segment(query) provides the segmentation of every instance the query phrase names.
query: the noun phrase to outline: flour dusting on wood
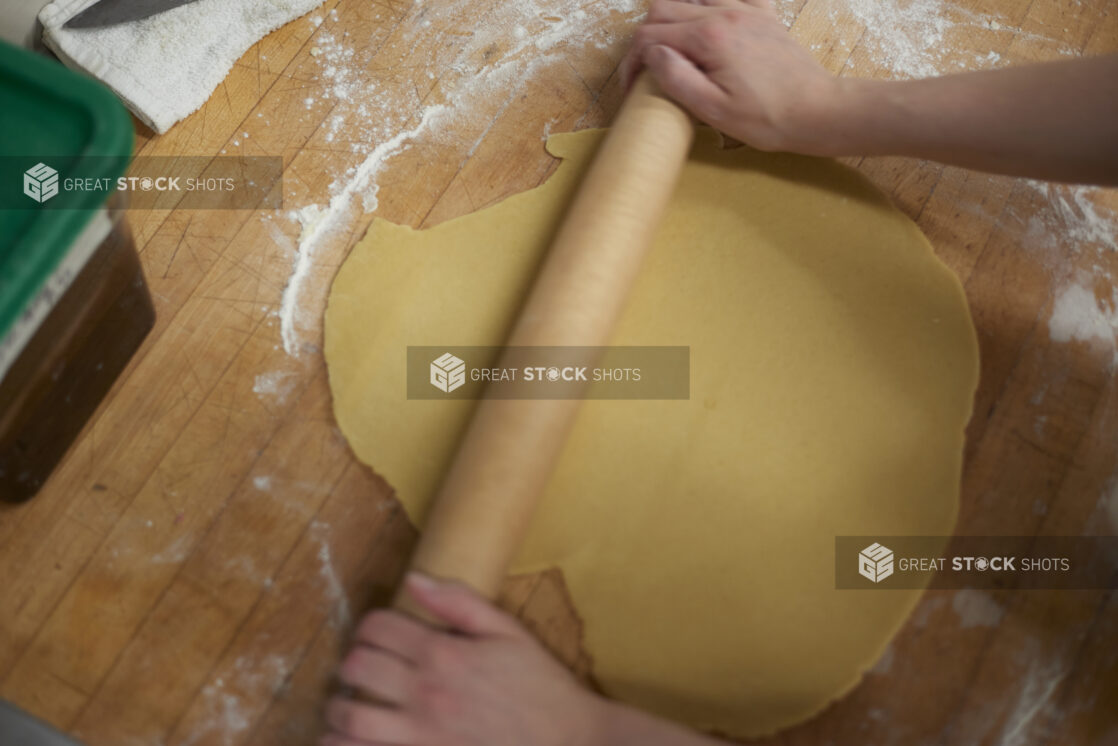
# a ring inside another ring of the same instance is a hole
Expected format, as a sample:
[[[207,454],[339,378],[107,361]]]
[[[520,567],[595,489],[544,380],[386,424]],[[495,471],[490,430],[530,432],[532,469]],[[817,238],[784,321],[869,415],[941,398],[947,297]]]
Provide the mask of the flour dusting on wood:
[[[232,746],[242,741],[242,735],[249,729],[283,685],[291,671],[293,662],[285,657],[273,654],[260,659],[243,656],[237,659],[226,677],[216,679],[202,689],[198,704],[202,711],[201,722],[186,739],[181,742],[181,746],[193,746],[197,744],[219,744],[223,746]]]
[[[1030,32],[1013,24],[1005,17],[996,13],[983,13],[948,0],[898,0],[891,2],[876,0],[842,0],[831,6],[829,13],[837,28],[859,25],[865,30],[858,42],[859,52],[877,67],[897,78],[921,78],[968,70],[985,69],[1004,65],[1003,54],[997,49],[1004,49],[1010,40],[1027,40],[1044,46],[1057,56],[1074,55],[1077,50],[1046,35]]]
[[[376,63],[361,39],[344,39],[324,23],[313,39],[312,57],[319,63],[322,82],[308,107],[327,101],[335,107],[323,122],[323,143],[342,144],[363,159],[335,178],[327,202],[310,202],[288,214],[301,228],[279,314],[284,348],[289,355],[299,356],[303,331],[320,322],[322,298],[310,299],[307,287],[324,247],[333,236],[351,228],[360,215],[378,209],[379,176],[387,163],[419,141],[436,139],[464,163],[482,140],[469,126],[480,118],[494,122],[522,88],[546,67],[559,64],[588,47],[619,50],[624,38],[618,28],[629,30],[645,11],[642,0],[610,0],[583,6],[571,0],[516,0],[480,10],[468,0],[412,7],[404,32],[377,55],[409,66],[412,86],[378,87]],[[389,66],[384,72],[398,76],[401,70]],[[606,22],[620,15],[624,23]]]
[[[1118,368],[1118,288],[1111,287],[1106,291],[1097,291],[1082,281],[1070,283],[1061,288],[1056,297],[1048,324],[1050,338],[1058,342],[1082,342],[1102,350],[1111,356],[1111,370]]]
[[[1045,198],[1050,209],[1031,216],[1029,226],[1031,235],[1050,238],[1057,236],[1072,243],[1076,250],[1091,249],[1101,253],[1118,251],[1118,211],[1101,203],[1108,191],[1100,188],[1087,186],[1073,186],[1028,180],[1027,184]]]
[[[159,565],[164,564],[177,565],[184,561],[190,554],[193,547],[194,537],[187,534],[180,534],[178,537],[161,551],[151,557],[150,563]]]
[[[273,399],[279,404],[285,403],[288,396],[294,388],[297,382],[296,373],[289,371],[272,371],[255,376],[253,392],[262,399]]]
[[[1052,715],[1058,710],[1058,704],[1053,696],[1070,671],[1070,662],[1061,658],[1046,659],[1042,657],[1034,657],[1030,662],[1015,702],[1004,722],[996,746],[1023,746],[1045,740],[1043,735],[1037,741],[1030,736],[1045,717]]]
[[[301,322],[300,292],[313,265],[314,255],[325,237],[342,225],[353,197],[358,194],[365,194],[364,211],[371,212],[377,205],[375,197],[377,186],[374,180],[386,161],[401,152],[408,142],[429,126],[430,121],[444,112],[446,107],[436,106],[425,109],[418,125],[411,129],[403,131],[377,146],[353,173],[349,180],[332,196],[327,206],[309,205],[294,212],[292,216],[302,225],[293,270],[283,294],[280,312],[282,338],[285,351],[291,356],[298,356],[298,326]]]
[[[982,591],[970,589],[960,589],[954,595],[952,601],[952,607],[959,619],[960,628],[983,627],[996,627],[1002,620],[1005,610],[991,595]]]
[[[1118,535],[1118,474],[1115,476],[1106,487],[1104,492],[1099,501],[1099,505],[1109,524],[1109,530]]]
[[[310,536],[319,545],[318,556],[320,564],[320,574],[324,584],[327,602],[331,604],[331,622],[336,629],[346,628],[351,623],[352,617],[349,600],[334,564],[331,547],[329,542],[330,526],[320,521],[313,521],[310,527]]]

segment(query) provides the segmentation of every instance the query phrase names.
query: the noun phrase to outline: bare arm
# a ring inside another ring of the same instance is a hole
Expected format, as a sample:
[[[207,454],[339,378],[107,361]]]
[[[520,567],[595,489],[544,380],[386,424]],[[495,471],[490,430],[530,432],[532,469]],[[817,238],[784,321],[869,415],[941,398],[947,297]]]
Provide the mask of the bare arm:
[[[701,119],[754,147],[819,155],[898,155],[931,159],[975,169],[1053,180],[1118,185],[1118,55],[1067,61],[909,81],[879,81],[835,78],[825,71],[786,31],[765,0],[709,0],[705,4],[656,0],[645,25],[638,30],[627,64],[630,72],[645,64],[666,92]]]
[[[848,81],[845,102],[833,116],[836,153],[897,154],[942,161],[974,169],[1060,181],[1118,184],[1118,55],[900,82]]]

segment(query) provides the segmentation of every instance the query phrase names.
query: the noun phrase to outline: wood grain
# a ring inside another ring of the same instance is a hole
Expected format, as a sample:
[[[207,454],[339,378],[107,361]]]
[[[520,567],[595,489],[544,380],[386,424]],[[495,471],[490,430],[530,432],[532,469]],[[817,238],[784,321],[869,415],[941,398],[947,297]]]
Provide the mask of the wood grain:
[[[416,538],[385,483],[354,459],[334,425],[321,348],[321,310],[333,273],[371,218],[355,208],[318,249],[303,297],[307,313],[296,357],[284,352],[276,312],[291,269],[298,226],[285,216],[235,212],[137,211],[128,214],[157,306],[157,325],[39,497],[26,505],[0,507],[0,694],[94,746],[309,744],[339,651],[359,613],[387,597]],[[1118,276],[1113,219],[1092,236],[1087,211],[1118,215],[1118,193],[1054,188],[901,158],[852,160],[918,223],[965,286],[982,344],[982,378],[967,444],[959,533],[1113,534],[1103,502],[1118,499],[1118,396],[1112,343],[1053,342],[1048,327],[1056,299],[1069,282],[1087,283],[1104,299]],[[501,25],[510,5],[496,0],[448,4],[444,12],[400,2],[327,1],[317,12],[275,31],[245,54],[205,107],[162,137],[138,130],[138,155],[270,154],[284,157],[286,206],[326,203],[332,181],[366,157],[352,147],[374,145],[416,125],[425,106],[449,102],[474,76],[516,53],[514,28]],[[1118,603],[1111,592],[967,594],[930,591],[884,658],[855,690],[814,719],[771,740],[771,744],[1106,744],[1118,742]],[[606,124],[621,100],[616,69],[632,19],[623,14],[601,12],[617,39],[600,45],[573,39],[502,85],[484,89],[439,132],[422,131],[377,174],[379,217],[424,227],[482,207],[542,182],[556,166],[540,143],[545,133]],[[992,51],[1003,64],[1118,51],[1118,10],[1110,0],[961,0],[938,8],[955,20],[927,57],[944,70],[975,66]],[[777,4],[795,34],[831,71],[850,76],[894,77],[900,64],[881,47],[907,30],[879,28],[860,0],[800,0]],[[502,600],[584,676],[591,670],[560,575],[510,580]],[[354,95],[334,97],[321,53],[330,38],[353,48]],[[261,374],[279,384],[270,395],[256,391]],[[478,44],[478,29],[500,29],[493,43]],[[557,18],[578,6],[553,0]],[[336,116],[364,126],[331,127]]]

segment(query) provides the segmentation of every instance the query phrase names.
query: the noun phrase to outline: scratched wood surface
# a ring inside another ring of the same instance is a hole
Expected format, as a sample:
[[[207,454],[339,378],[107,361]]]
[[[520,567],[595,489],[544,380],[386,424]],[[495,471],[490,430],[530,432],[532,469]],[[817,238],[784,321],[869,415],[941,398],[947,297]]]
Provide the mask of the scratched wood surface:
[[[299,230],[285,213],[163,211],[129,214],[157,308],[156,327],[39,497],[25,505],[0,507],[0,695],[94,746],[308,744],[319,731],[319,712],[336,660],[355,619],[393,587],[415,535],[384,481],[354,459],[334,423],[321,349],[321,312],[333,273],[371,219],[354,206],[317,250],[303,290],[291,354],[283,347],[278,313]],[[616,67],[637,13],[595,3],[482,0],[426,4],[327,0],[317,12],[276,31],[249,50],[204,108],[160,137],[138,128],[136,152],[143,155],[270,154],[284,157],[286,208],[329,202],[333,183],[396,132],[416,131],[376,173],[378,216],[416,226],[431,225],[536,185],[555,167],[541,145],[545,133],[605,124],[620,101]],[[1076,282],[1094,292],[1100,314],[1114,313],[1115,227],[1116,193],[1060,189],[897,158],[852,160],[916,220],[965,286],[981,341],[983,374],[968,435],[959,532],[973,534],[1114,534],[1106,509],[1118,510],[1118,398],[1114,339],[1054,341],[1048,325],[1062,291]],[[854,691],[811,720],[766,744],[1118,744],[1118,597],[1106,592],[961,593],[929,592],[889,651]],[[967,0],[957,5],[914,3],[894,18],[862,0],[791,0],[777,5],[795,35],[832,71],[851,76],[895,77],[927,63],[940,71],[1118,51],[1118,8],[1112,0]],[[590,669],[559,575],[511,580],[503,601],[582,674]],[[539,56],[519,42],[525,17],[536,40],[581,11],[609,34],[593,36],[584,22]],[[446,104],[441,126],[423,127],[423,111]],[[477,87],[507,64],[511,75]],[[332,65],[345,63],[345,91]]]

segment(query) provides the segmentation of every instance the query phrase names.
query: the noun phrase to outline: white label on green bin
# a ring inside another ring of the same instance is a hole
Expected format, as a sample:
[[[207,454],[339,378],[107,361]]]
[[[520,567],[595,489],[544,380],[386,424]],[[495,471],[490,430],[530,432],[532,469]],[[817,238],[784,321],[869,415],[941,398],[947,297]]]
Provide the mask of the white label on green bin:
[[[112,222],[106,210],[102,209],[97,211],[70,248],[57,267],[16,319],[6,335],[0,341],[0,380],[2,380],[47,316],[62,297],[96,250],[112,229]]]

